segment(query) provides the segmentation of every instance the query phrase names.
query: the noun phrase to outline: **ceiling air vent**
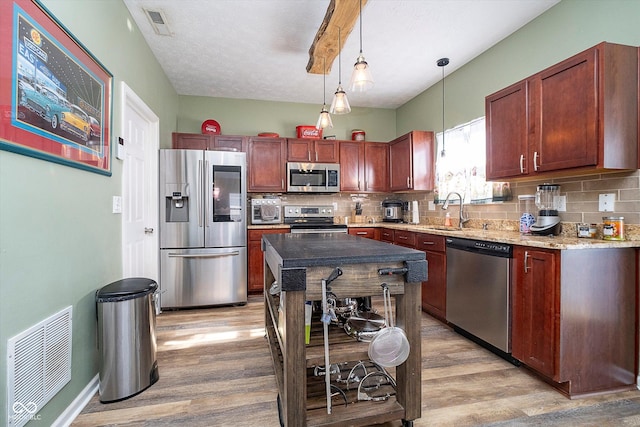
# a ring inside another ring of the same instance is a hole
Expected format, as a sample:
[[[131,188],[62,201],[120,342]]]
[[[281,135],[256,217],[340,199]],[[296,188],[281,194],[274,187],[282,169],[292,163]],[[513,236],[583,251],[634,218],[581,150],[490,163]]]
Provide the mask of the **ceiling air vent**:
[[[150,23],[154,30],[156,34],[166,36],[171,36],[172,34],[167,24],[167,20],[165,16],[163,11],[160,11],[144,9],[144,11],[148,18]]]

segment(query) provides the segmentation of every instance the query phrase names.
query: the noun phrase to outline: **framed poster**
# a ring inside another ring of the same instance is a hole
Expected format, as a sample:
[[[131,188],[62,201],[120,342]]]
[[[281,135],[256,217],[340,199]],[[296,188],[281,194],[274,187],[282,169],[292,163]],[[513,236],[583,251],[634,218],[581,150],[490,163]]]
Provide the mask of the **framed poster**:
[[[103,65],[37,0],[1,0],[0,8],[0,149],[30,156],[110,176],[111,172],[111,110],[113,77]]]

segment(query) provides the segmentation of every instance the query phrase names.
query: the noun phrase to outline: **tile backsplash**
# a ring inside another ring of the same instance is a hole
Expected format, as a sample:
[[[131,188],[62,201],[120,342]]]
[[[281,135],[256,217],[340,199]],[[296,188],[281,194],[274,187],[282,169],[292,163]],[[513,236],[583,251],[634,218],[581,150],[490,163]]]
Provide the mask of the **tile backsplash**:
[[[566,196],[566,212],[559,212],[562,221],[568,223],[593,223],[602,224],[602,216],[623,216],[626,225],[640,225],[640,170],[635,171],[561,178],[527,182],[516,182],[509,184],[513,197],[511,201],[497,203],[473,205],[465,205],[466,214],[471,218],[471,227],[480,226],[485,221],[509,223],[517,222],[520,216],[519,195],[535,194],[537,185],[548,182],[560,185],[560,195]],[[351,217],[356,202],[361,202],[363,210],[361,222],[381,222],[383,213],[381,203],[386,199],[399,199],[409,202],[415,200],[419,201],[420,223],[443,223],[446,211],[441,210],[439,205],[433,207],[434,192],[419,192],[415,193],[353,194],[349,193],[321,194],[281,194],[283,205],[334,205],[337,222],[344,222],[344,217]],[[613,212],[600,212],[598,207],[599,203],[599,195],[610,193],[615,194],[615,208]],[[452,205],[449,209],[452,219],[458,217],[458,205]],[[405,218],[409,219],[410,215],[406,214]]]

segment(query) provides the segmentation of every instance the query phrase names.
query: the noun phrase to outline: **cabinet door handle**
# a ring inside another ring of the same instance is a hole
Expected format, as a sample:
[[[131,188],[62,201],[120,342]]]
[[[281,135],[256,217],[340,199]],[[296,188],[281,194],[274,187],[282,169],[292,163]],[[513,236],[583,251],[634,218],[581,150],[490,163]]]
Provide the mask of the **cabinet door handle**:
[[[435,245],[435,242],[425,241],[423,241],[422,244],[425,245]]]
[[[524,260],[524,273],[527,273],[530,267],[528,266],[528,262],[529,256],[528,251],[525,251]]]
[[[309,149],[308,152],[308,161],[311,161],[311,153]]]
[[[538,156],[539,156],[537,151],[535,152],[534,153],[534,171],[537,171],[538,169],[538,162],[537,164]]]
[[[367,235],[368,233],[364,231],[360,231],[355,234],[359,235]]]
[[[315,161],[318,162],[318,154],[316,150],[315,155]]]
[[[520,157],[520,171],[522,175],[524,172],[524,154],[521,154]]]
[[[403,236],[398,236],[399,239],[407,240],[408,238],[409,237]]]

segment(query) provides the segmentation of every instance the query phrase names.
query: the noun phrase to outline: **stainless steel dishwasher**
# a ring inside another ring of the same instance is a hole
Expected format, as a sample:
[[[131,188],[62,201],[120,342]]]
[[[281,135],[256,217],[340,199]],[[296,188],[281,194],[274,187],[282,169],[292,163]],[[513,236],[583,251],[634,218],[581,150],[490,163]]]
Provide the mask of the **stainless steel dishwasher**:
[[[511,355],[511,342],[510,283],[513,249],[511,245],[492,242],[449,237],[445,239],[447,266],[446,320],[454,325],[454,330],[479,343],[499,355],[513,362]]]

